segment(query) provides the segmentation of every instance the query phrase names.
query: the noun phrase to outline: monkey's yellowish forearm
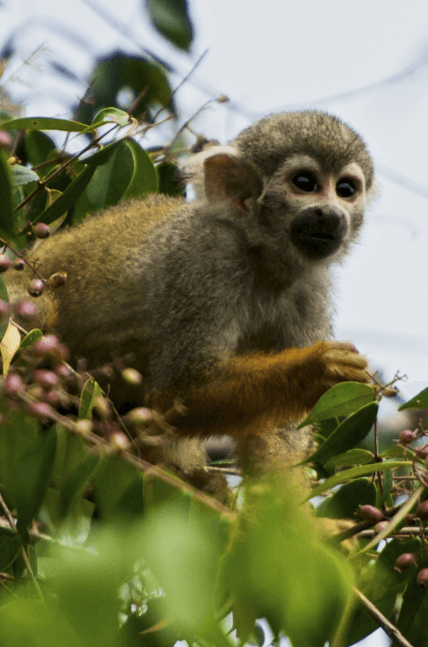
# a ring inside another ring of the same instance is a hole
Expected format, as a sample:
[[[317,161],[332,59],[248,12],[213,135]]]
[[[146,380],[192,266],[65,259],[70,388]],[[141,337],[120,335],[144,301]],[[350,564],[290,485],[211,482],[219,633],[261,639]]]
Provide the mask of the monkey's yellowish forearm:
[[[187,390],[183,402],[188,411],[185,417],[178,415],[170,422],[181,435],[199,435],[203,437],[218,434],[227,434],[239,441],[252,436],[259,436],[271,429],[302,417],[312,408],[323,393],[336,383],[348,380],[366,382],[368,378],[365,369],[367,365],[366,359],[357,353],[337,348],[338,344],[334,342],[320,342],[309,348],[301,349],[288,349],[276,354],[255,353],[235,358],[227,363],[219,376],[203,385]]]

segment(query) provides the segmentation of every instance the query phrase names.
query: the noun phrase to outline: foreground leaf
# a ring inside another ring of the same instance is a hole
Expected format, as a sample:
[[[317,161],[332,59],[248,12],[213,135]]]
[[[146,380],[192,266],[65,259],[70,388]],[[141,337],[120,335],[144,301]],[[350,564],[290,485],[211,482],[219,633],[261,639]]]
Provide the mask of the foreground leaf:
[[[354,382],[343,382],[332,387],[324,394],[321,397],[305,420],[299,424],[298,429],[306,425],[341,416],[346,416],[356,411],[368,403],[373,402],[374,396],[374,390],[372,386],[365,384]]]
[[[354,413],[348,416],[312,455],[299,464],[304,464],[317,462],[323,465],[332,457],[342,453],[358,444],[366,437],[370,430],[376,419],[379,404],[375,402],[371,402]]]

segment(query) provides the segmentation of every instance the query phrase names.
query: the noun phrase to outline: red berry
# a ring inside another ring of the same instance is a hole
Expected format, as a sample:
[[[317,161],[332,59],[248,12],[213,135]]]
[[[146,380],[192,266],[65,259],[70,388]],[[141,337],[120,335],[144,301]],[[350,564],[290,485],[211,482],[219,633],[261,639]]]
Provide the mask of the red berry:
[[[9,313],[9,304],[6,302],[2,300],[0,300],[0,319],[2,319],[8,315]]]
[[[59,380],[57,375],[52,371],[45,369],[39,369],[34,372],[34,380],[41,385],[44,389],[49,390],[57,386]]]
[[[424,520],[428,519],[428,500],[426,500],[418,504],[416,512],[416,516],[423,520]]]
[[[36,306],[31,302],[27,300],[23,300],[15,304],[13,308],[15,316],[20,317],[25,320],[29,321],[35,318],[37,314]]]
[[[50,236],[50,229],[48,225],[44,223],[36,223],[38,224],[32,226],[32,231],[35,237],[39,239],[44,239]]]
[[[55,372],[60,378],[67,379],[73,377],[73,373],[71,369],[65,364],[61,364],[55,368]]]
[[[400,444],[405,445],[409,444],[411,442],[415,439],[415,434],[410,430],[404,430],[400,432],[399,436],[399,440]]]
[[[384,520],[379,522],[374,526],[374,531],[375,529],[376,533],[379,533],[384,530],[384,528],[388,525],[388,521]]]
[[[0,254],[0,273],[4,273],[6,271],[12,266],[12,262],[10,258],[4,254]]]
[[[25,266],[25,262],[24,259],[20,258],[18,258],[14,261],[13,265],[14,269],[18,271],[22,271],[23,270]]]
[[[5,377],[4,384],[6,392],[10,395],[15,395],[23,389],[24,385],[22,378],[17,374],[10,373]]]
[[[45,335],[35,342],[32,347],[35,354],[39,355],[43,355],[58,351],[60,344],[58,339],[55,335],[49,334]]]
[[[422,568],[418,573],[416,578],[417,584],[424,587],[428,586],[428,568]]]
[[[5,148],[6,148],[10,147],[12,143],[12,139],[10,135],[7,131],[1,130],[0,131],[0,147]]]
[[[45,402],[34,402],[29,404],[27,408],[28,412],[33,416],[42,419],[48,419],[52,418],[53,414],[53,410],[50,405]]]
[[[384,520],[384,515],[380,510],[373,506],[368,504],[364,505],[358,507],[358,514],[365,520],[374,522],[378,522]]]
[[[397,559],[395,563],[395,569],[399,571],[405,570],[407,569],[415,563],[415,555],[412,553],[405,553],[400,555]]]
[[[33,279],[30,284],[29,288],[28,289],[29,294],[34,297],[38,297],[39,296],[44,292],[45,286],[44,282],[40,279]]]
[[[58,391],[56,390],[51,390],[47,391],[43,391],[40,397],[43,402],[45,402],[54,407],[58,404],[60,400]]]

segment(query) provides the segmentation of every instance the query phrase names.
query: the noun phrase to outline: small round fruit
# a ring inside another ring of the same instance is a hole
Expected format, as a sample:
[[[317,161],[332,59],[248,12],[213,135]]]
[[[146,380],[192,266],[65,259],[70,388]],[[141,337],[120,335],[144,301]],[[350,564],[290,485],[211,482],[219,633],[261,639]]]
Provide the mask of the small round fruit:
[[[48,225],[44,223],[36,223],[38,224],[32,226],[32,231],[35,237],[39,239],[44,239],[50,236],[50,229]]]

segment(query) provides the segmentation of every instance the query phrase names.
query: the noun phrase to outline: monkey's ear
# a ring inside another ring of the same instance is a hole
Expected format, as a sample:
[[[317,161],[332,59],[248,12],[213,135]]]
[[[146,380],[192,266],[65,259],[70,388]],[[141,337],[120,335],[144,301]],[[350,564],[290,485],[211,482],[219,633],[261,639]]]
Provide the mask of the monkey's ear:
[[[237,211],[246,213],[248,209],[245,203],[250,198],[256,198],[261,192],[263,187],[260,179],[253,168],[251,166],[239,159],[226,153],[219,153],[208,157],[204,160],[205,190],[206,198],[210,201],[214,200],[227,201],[232,208]]]

